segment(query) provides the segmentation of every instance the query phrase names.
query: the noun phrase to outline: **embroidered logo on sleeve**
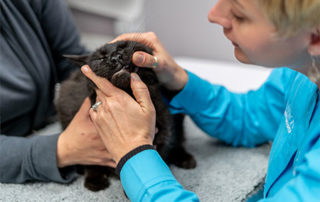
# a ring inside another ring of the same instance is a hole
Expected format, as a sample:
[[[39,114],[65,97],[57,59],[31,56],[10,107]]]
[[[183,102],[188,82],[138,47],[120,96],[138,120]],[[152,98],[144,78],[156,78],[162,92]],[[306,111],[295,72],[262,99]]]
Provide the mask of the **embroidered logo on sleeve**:
[[[284,111],[285,118],[285,122],[288,133],[291,134],[292,131],[294,127],[294,120],[292,114],[291,107],[289,106],[287,106],[285,112]]]

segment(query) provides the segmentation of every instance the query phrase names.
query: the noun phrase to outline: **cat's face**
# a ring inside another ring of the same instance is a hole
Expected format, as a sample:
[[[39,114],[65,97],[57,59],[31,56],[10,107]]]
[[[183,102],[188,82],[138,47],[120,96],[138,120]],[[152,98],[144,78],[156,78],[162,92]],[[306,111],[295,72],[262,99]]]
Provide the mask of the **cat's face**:
[[[88,64],[93,71],[99,76],[106,78],[114,85],[124,90],[130,88],[130,73],[134,72],[138,73],[142,80],[147,80],[144,82],[150,82],[150,79],[154,80],[155,75],[153,71],[149,69],[144,69],[138,67],[132,63],[132,56],[135,51],[143,51],[152,54],[152,49],[140,43],[131,41],[120,41],[110,44],[106,44],[89,55],[83,56],[67,56],[67,57],[81,65]]]

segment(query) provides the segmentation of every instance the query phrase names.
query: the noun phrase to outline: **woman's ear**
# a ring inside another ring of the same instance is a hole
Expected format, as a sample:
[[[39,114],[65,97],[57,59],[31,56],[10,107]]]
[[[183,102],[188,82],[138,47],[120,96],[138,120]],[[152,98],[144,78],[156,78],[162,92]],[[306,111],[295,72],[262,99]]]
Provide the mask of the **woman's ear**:
[[[320,56],[320,28],[316,28],[318,29],[315,29],[315,31],[311,33],[310,42],[308,49],[309,54],[312,56]]]

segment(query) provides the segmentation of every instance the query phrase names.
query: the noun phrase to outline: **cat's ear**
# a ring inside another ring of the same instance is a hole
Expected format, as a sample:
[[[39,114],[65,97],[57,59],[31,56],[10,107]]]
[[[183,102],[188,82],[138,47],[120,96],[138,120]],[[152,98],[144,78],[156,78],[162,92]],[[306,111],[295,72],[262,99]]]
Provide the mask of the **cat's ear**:
[[[66,58],[70,60],[74,63],[80,66],[82,66],[86,64],[88,64],[89,58],[90,54],[86,55],[62,55]]]

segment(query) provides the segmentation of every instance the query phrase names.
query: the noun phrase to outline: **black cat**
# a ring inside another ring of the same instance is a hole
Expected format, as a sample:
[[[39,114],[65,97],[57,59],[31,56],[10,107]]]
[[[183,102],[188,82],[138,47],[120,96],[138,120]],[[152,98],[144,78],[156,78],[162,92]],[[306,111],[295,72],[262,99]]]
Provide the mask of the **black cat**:
[[[130,84],[130,73],[135,72],[139,75],[141,79],[148,87],[150,95],[156,110],[156,126],[159,130],[153,142],[159,153],[166,163],[175,165],[186,169],[195,168],[196,164],[194,157],[187,152],[183,146],[184,139],[183,130],[183,122],[184,114],[171,115],[161,96],[161,87],[154,72],[150,69],[144,68],[139,68],[132,63],[132,56],[135,51],[143,51],[152,54],[152,49],[140,43],[132,41],[119,41],[114,43],[105,45],[88,55],[78,56],[65,56],[81,66],[87,63],[97,75],[106,78],[115,86],[125,91],[130,95],[133,96]],[[96,102],[96,87],[94,83],[88,79],[79,70],[71,74],[70,78],[61,84],[60,95],[56,106],[63,129],[66,128],[76,114],[85,98],[89,96],[92,105]],[[85,180],[85,187],[93,191],[99,191],[109,186],[108,176],[115,174],[113,169],[109,167],[97,166],[84,166]]]

